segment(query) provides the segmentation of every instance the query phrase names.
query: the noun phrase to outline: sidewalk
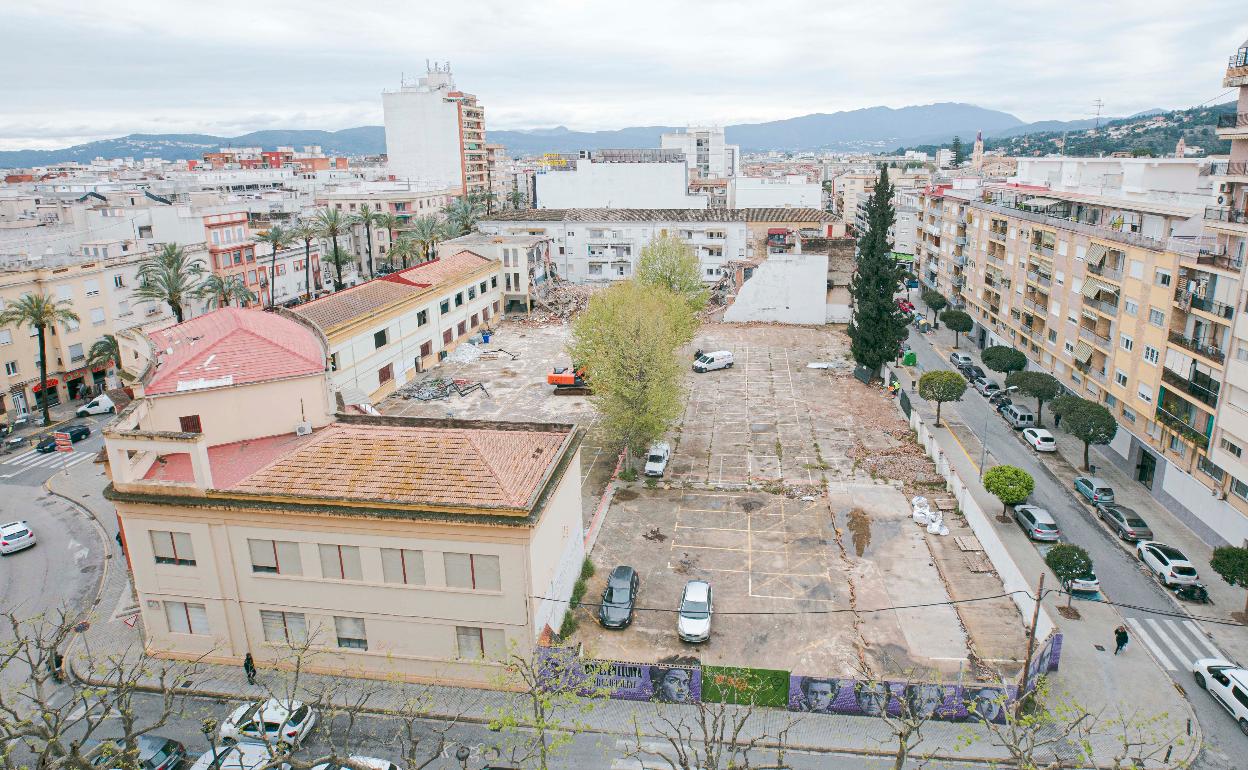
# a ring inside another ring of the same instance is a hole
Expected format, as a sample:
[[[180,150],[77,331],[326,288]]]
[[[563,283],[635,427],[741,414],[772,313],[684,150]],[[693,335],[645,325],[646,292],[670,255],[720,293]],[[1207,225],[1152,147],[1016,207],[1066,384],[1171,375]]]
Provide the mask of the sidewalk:
[[[410,712],[414,703],[427,704],[420,716],[487,723],[516,696],[498,691],[305,675],[301,679],[300,693],[306,700],[317,700],[321,693],[332,692],[334,703],[353,704],[369,692],[367,711],[379,713]],[[841,715],[798,714],[779,709],[757,709],[744,730],[741,739],[775,735],[787,728],[789,749],[889,756],[896,741],[882,720]],[[101,595],[81,644],[71,647],[66,657],[77,676],[89,674],[81,669],[86,649],[96,656],[131,653],[142,646],[142,630],[124,559],[113,559],[101,586]],[[937,758],[987,763],[1007,758],[1004,749],[992,745],[986,730],[972,723],[931,721],[924,726],[925,739],[914,755],[931,751]],[[181,690],[187,694],[232,700],[266,697],[273,692],[284,692],[285,673],[261,669],[258,685],[248,685],[241,665],[202,665]],[[662,716],[688,714],[688,706],[609,700],[600,702],[584,719],[589,732],[632,736],[634,719],[644,735],[659,737],[652,725]],[[116,550],[116,524],[111,505],[103,498],[98,465],[97,472],[55,476],[47,482],[50,491],[84,507],[99,522],[108,546]],[[1114,744],[1097,739],[1098,756],[1109,757]],[[1085,682],[1096,679],[1091,671],[1081,673]],[[1176,747],[1176,762],[1185,752],[1184,747]],[[149,675],[150,684],[155,685],[155,675]]]

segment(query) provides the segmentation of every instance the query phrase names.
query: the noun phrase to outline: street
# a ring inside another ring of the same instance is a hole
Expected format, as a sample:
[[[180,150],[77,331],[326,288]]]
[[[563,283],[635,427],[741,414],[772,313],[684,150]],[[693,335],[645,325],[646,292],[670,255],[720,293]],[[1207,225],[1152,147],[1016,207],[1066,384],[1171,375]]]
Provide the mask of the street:
[[[1006,463],[1026,470],[1035,478],[1035,489],[1028,502],[1050,510],[1067,541],[1079,544],[1090,554],[1106,600],[1125,606],[1119,608],[1133,634],[1134,653],[1146,648],[1191,702],[1204,733],[1205,748],[1196,767],[1232,769],[1242,767],[1242,757],[1248,756],[1248,737],[1241,733],[1232,718],[1194,684],[1189,664],[1197,658],[1223,656],[1194,623],[1183,618],[1166,617],[1177,612],[1176,604],[1150,575],[1143,571],[1133,551],[1127,551],[1072,490],[1061,485],[1038,461],[1034,453],[974,388],[968,388],[961,401],[944,405],[941,419],[974,433],[978,440],[986,439],[988,459],[984,467]],[[934,345],[927,335],[911,332],[910,344],[917,354],[920,372],[952,368],[947,359],[950,347]],[[1015,527],[1001,536],[1023,542],[1025,535]],[[963,447],[974,464],[979,465],[979,447]],[[1112,628],[1104,629],[1105,645],[1112,648]],[[977,352],[963,344],[962,348],[979,362]],[[1025,404],[1035,400],[1023,398]]]
[[[60,452],[38,453],[35,449],[36,442],[47,432],[56,430],[57,426],[47,429],[27,430],[23,434],[28,439],[25,443],[0,455],[0,485],[39,486],[50,476],[57,472],[83,465],[92,467],[92,460],[103,446],[103,439],[99,429],[113,419],[112,415],[99,415],[72,419],[71,424],[87,425],[91,431],[90,436],[73,444],[73,452]]]

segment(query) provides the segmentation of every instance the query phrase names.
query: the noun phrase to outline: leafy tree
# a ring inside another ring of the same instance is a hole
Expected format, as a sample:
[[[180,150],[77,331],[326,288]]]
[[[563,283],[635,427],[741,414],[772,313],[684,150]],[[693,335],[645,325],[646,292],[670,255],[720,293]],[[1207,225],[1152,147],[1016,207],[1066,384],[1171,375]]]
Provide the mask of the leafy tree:
[[[406,233],[402,233],[392,243],[389,253],[391,261],[395,260],[399,260],[402,268],[407,268],[412,257],[421,253],[421,247],[414,241],[410,235]]]
[[[967,381],[963,376],[956,372],[949,370],[935,370],[923,374],[919,379],[918,390],[920,397],[937,404],[936,421],[936,427],[940,427],[940,417],[941,405],[945,402],[959,400],[967,388]]]
[[[953,168],[961,167],[965,161],[965,150],[960,136],[954,136],[951,143],[952,159]]]
[[[519,189],[509,191],[507,195],[507,203],[514,209],[520,209],[527,206],[527,194]]]
[[[134,296],[146,300],[167,303],[179,324],[184,320],[184,304],[187,299],[194,297],[206,269],[201,259],[189,257],[181,246],[175,243],[164,244],[160,252],[145,257],[139,264],[138,272],[139,286],[135,289]]]
[[[206,277],[202,283],[198,286],[195,292],[196,297],[205,300],[210,307],[227,307],[236,302],[241,306],[256,300],[256,295],[243,282],[241,275],[235,275],[227,277],[213,274]]]
[[[490,191],[479,190],[468,194],[467,198],[472,204],[476,206],[479,212],[483,211],[487,215],[492,214],[494,207],[498,202],[499,197],[497,193]]]
[[[1223,546],[1214,549],[1210,565],[1227,583],[1233,586],[1248,588],[1248,547]],[[1248,603],[1246,603],[1244,614],[1248,620]]]
[[[45,426],[50,423],[49,408],[47,396],[47,372],[46,335],[47,329],[59,323],[65,325],[79,320],[78,315],[69,308],[70,300],[54,300],[50,295],[27,293],[0,312],[0,327],[17,326],[26,326],[36,330],[39,354],[40,387],[38,397]]]
[[[906,319],[893,298],[903,280],[905,268],[893,258],[888,232],[895,220],[892,198],[893,191],[886,168],[881,170],[880,177],[867,204],[868,225],[864,236],[859,240],[856,270],[849,286],[853,302],[853,315],[848,331],[851,341],[851,352],[856,363],[875,371],[883,364],[896,358],[908,333]]]
[[[303,242],[305,250],[304,268],[305,272],[305,300],[310,300],[313,290],[310,260],[310,249],[312,241],[319,237],[319,232],[315,223],[308,221],[300,221],[289,231],[292,240]],[[321,288],[317,285],[316,289]]]
[[[1007,375],[1007,386],[1009,385],[1008,374],[1024,370],[1027,365],[1027,359],[1024,353],[1012,347],[1003,345],[995,345],[987,348],[981,353],[981,359],[985,367],[993,371]]]
[[[347,223],[339,209],[330,208],[317,209],[314,221],[319,237],[330,239],[332,244],[331,254],[323,261],[328,261],[335,269],[334,283],[336,292],[344,288],[343,266],[350,262],[349,258],[340,251],[338,238],[347,227]]]
[[[1090,445],[1106,445],[1116,436],[1117,424],[1113,414],[1101,404],[1073,396],[1056,399],[1054,403],[1054,411],[1061,416],[1062,429],[1084,442],[1083,470],[1089,470]]]
[[[269,245],[272,250],[269,278],[269,305],[270,309],[275,306],[276,290],[276,259],[279,251],[287,245],[291,239],[290,234],[279,225],[275,224],[266,231],[260,233],[258,240]]]
[[[367,203],[363,203],[356,214],[350,218],[350,224],[362,226],[366,235],[367,255],[366,262],[370,279],[375,277],[373,254],[372,228],[376,224],[381,213],[378,209],[373,208]]]
[[[112,365],[116,368],[119,376],[124,379],[130,379],[129,374],[124,370],[118,342],[115,336],[111,334],[106,334],[93,343],[87,354],[87,365],[92,368],[105,367]]]
[[[1010,506],[1025,502],[1034,489],[1034,479],[1030,474],[1014,466],[998,465],[986,471],[983,477],[983,484],[986,490],[998,498],[1003,504],[1002,516]]]
[[[421,262],[433,259],[433,250],[439,242],[446,239],[448,234],[446,227],[436,217],[429,215],[424,215],[411,220],[407,231],[412,240],[419,248],[422,257]]]
[[[955,332],[955,349],[958,349],[960,335],[971,331],[974,325],[973,320],[970,315],[963,311],[959,310],[946,310],[940,316],[940,320],[944,322],[948,328]]]
[[[1062,389],[1061,383],[1052,375],[1046,372],[1034,371],[1014,371],[1006,376],[1006,387],[1017,387],[1020,393],[1033,397],[1037,399],[1037,427],[1042,426],[1043,404],[1056,398]]]
[[[538,648],[526,655],[512,651],[505,661],[499,684],[501,689],[512,690],[516,695],[505,700],[505,705],[493,709],[488,728],[503,734],[508,744],[509,764],[545,770],[572,744],[578,734],[588,729],[585,719],[608,693],[605,689],[594,687],[593,681],[580,666],[571,650]]]
[[[694,311],[701,310],[706,304],[708,292],[701,278],[700,264],[691,246],[675,236],[663,235],[653,240],[641,250],[636,279],[641,285],[660,287],[686,299]]]
[[[334,268],[334,278],[335,291],[342,290],[345,286],[345,280],[343,276],[343,271],[346,266],[354,264],[354,260],[353,256],[335,246],[329,254],[323,256],[322,260]]]
[[[631,468],[632,456],[644,453],[650,444],[662,436],[681,412],[684,366],[677,350],[692,340],[698,319],[686,301],[661,288],[626,280],[592,296],[585,311],[574,320],[568,349],[575,366],[584,367],[592,387],[608,441],[625,451],[626,467]]]
[[[946,298],[939,292],[935,290],[927,290],[922,293],[921,298],[923,302],[930,310],[930,311],[938,316],[942,310],[948,306]]]
[[[456,198],[442,210],[446,219],[448,233],[450,237],[457,237],[471,232],[481,215],[481,206],[476,199],[469,197]]]
[[[1054,573],[1063,587],[1067,587],[1071,581],[1082,577],[1092,572],[1092,560],[1088,553],[1080,546],[1068,543],[1060,543],[1051,547],[1045,557],[1045,563]],[[1073,595],[1068,595],[1068,607],[1073,600]]]

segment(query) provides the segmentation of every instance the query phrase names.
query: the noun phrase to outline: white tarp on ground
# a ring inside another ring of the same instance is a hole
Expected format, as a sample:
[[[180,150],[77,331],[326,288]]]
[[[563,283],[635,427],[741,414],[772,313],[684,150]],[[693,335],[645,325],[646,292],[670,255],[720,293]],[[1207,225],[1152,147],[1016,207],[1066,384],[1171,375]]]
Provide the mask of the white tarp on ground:
[[[812,254],[771,254],[755,268],[750,278],[745,280],[732,303],[724,312],[724,320],[730,322],[758,321],[810,325],[821,325],[827,322],[827,290],[828,255]]]

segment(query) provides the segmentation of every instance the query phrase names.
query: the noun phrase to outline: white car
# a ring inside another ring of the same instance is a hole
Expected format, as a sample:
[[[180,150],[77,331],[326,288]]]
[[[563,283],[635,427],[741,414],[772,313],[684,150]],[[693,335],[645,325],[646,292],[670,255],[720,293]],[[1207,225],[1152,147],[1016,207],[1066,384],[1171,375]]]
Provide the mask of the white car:
[[[1167,586],[1195,584],[1198,580],[1198,574],[1195,567],[1182,552],[1171,546],[1155,541],[1141,541],[1136,544],[1137,554],[1143,563]]]
[[[373,770],[402,770],[401,767],[387,760],[370,757],[353,755],[349,757],[349,761],[365,766]],[[356,768],[343,765],[332,767],[328,762],[313,766],[312,770],[356,770]]]
[[[1076,594],[1087,593],[1098,593],[1100,589],[1099,585],[1099,581],[1093,569],[1089,569],[1086,573],[1070,580],[1064,586],[1066,591]]]
[[[1225,709],[1235,718],[1239,727],[1244,734],[1248,735],[1248,671],[1228,661],[1214,658],[1195,660],[1192,671],[1197,685],[1206,690]]]
[[[693,643],[705,642],[709,640],[713,608],[711,587],[706,581],[692,580],[687,582],[683,592],[678,614],[678,635],[681,640]]]
[[[230,745],[218,746],[200,756],[189,770],[251,770],[272,763],[273,753],[267,745],[245,742]],[[282,762],[277,770],[289,770],[289,764]]]
[[[37,542],[35,534],[26,521],[15,521],[0,525],[0,555],[7,555],[34,546]]]
[[[76,416],[81,417],[97,414],[110,414],[116,412],[116,406],[107,394],[101,394],[88,403],[81,406],[76,410]]]
[[[660,442],[652,445],[648,450],[644,470],[644,475],[648,477],[662,477],[669,461],[671,452],[670,447],[666,442]]]
[[[222,740],[227,742],[245,740],[259,741],[274,746],[285,744],[290,746],[292,750],[300,746],[317,722],[317,712],[309,706],[297,700],[270,699],[260,702],[255,702],[238,707],[221,725],[220,732]]]
[[[1025,441],[1037,452],[1056,452],[1056,447],[1055,437],[1048,430],[1039,428],[1028,428],[1022,431],[1022,435]]]

